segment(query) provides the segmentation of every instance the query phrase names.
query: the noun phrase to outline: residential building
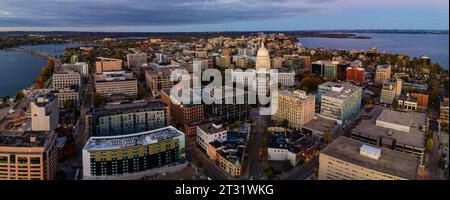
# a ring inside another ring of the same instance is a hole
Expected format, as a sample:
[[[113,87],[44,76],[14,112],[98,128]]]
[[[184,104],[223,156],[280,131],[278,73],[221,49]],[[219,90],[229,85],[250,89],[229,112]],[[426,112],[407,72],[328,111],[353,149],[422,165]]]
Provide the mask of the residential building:
[[[397,109],[405,111],[417,111],[418,109],[418,105],[417,98],[409,95],[410,94],[405,94],[407,95],[401,95],[397,102]]]
[[[53,89],[56,90],[67,88],[74,86],[81,88],[81,83],[82,85],[81,78],[81,74],[72,70],[68,70],[70,71],[54,73],[52,82],[53,84]]]
[[[278,98],[278,104],[276,114],[272,115],[272,119],[279,122],[286,120],[289,122],[289,126],[296,129],[300,129],[303,125],[307,123],[313,119],[315,114],[315,95],[307,95],[305,91],[298,90],[292,91],[285,90],[278,92],[274,98]]]
[[[346,69],[346,81],[352,82],[358,85],[363,85],[365,81],[365,70],[364,68],[360,68],[351,66]]]
[[[405,153],[396,151],[389,148],[379,147],[368,145],[360,141],[355,140],[342,136],[341,136],[321,151],[319,158],[319,180],[413,180],[417,179],[418,162],[416,157]]]
[[[426,93],[417,92],[414,92],[410,93],[411,96],[417,99],[417,104],[418,108],[423,109],[421,110],[426,110],[428,106],[428,101],[429,95]]]
[[[59,105],[57,96],[51,93],[42,93],[38,94],[36,99],[30,103],[31,105],[31,127],[32,131],[54,131],[58,127],[59,119]]]
[[[449,123],[449,99],[448,97],[444,97],[444,101],[440,103],[440,117],[439,119],[441,124],[446,125],[450,124]]]
[[[346,72],[347,74],[347,69],[350,67],[351,63],[349,62],[340,62],[337,64],[336,79],[337,80],[342,81],[346,81],[347,76]]]
[[[127,66],[133,68],[137,68],[141,67],[145,64],[147,64],[147,54],[143,52],[138,52],[136,53],[131,53],[127,54]]]
[[[381,65],[377,66],[375,74],[375,82],[380,84],[384,83],[384,81],[391,78],[391,66],[389,65]]]
[[[0,135],[0,180],[55,180],[58,168],[58,151],[56,147],[56,136],[53,132],[35,131],[23,131],[21,132],[2,132]]]
[[[62,71],[68,71],[72,70],[77,72],[81,74],[82,77],[88,77],[89,75],[89,70],[88,63],[84,62],[75,62],[77,63],[69,64],[63,64],[62,67]]]
[[[337,80],[337,76],[338,66],[339,62],[337,61],[332,61],[330,62],[324,62],[323,77],[328,80],[332,81],[333,80]]]
[[[275,130],[271,132],[268,139],[268,161],[289,161],[292,166],[296,166],[301,160],[305,161],[311,159],[314,151],[318,149],[318,145],[307,138],[305,135],[295,131],[290,132],[282,128],[277,128],[280,130]]]
[[[386,109],[380,106],[375,106],[370,113],[371,119],[362,119],[351,131],[351,138],[362,141],[369,144],[388,148],[413,155],[419,158],[420,163],[422,163],[425,150],[425,133],[427,129],[426,114],[414,112],[402,112]]]
[[[339,83],[327,82],[319,85],[318,98],[320,101],[320,116],[326,118],[335,120],[339,125],[346,126],[354,120],[357,116],[360,110],[361,106],[362,92],[362,88],[346,82]]]
[[[238,178],[242,175],[242,165],[244,161],[244,154],[246,146],[248,139],[248,132],[237,132],[227,131],[227,141],[223,142],[216,141],[209,143],[207,153],[210,159],[214,161],[220,168],[233,177]]]
[[[201,60],[194,60],[193,63],[193,69],[196,69],[197,68],[201,70],[207,70],[209,67],[209,60],[207,59],[203,59]]]
[[[104,72],[118,71],[122,71],[123,61],[119,59],[106,58],[103,58],[99,57],[96,62],[96,73],[98,73],[100,74]]]
[[[396,98],[400,97],[402,85],[402,79],[386,79],[383,83],[381,92],[380,97],[380,102],[383,103],[388,104],[392,104]]]
[[[78,87],[74,86],[67,88],[65,88],[53,91],[51,92],[56,96],[58,100],[58,104],[60,109],[64,108],[64,106],[65,102],[69,100],[72,101],[73,105],[76,107],[80,106],[80,92]]]
[[[127,102],[125,103],[108,105],[102,108],[93,108],[86,114],[86,126],[90,136],[111,136],[129,134],[140,132],[147,131],[164,127],[169,124],[170,116],[170,112],[169,108],[159,101],[150,102],[148,103],[144,101],[139,101],[135,102]]]
[[[179,126],[183,129],[187,136],[191,136],[196,134],[196,126],[204,120],[204,107],[201,103],[200,97],[191,90],[190,93],[193,98],[193,102],[188,103],[184,103],[180,97],[172,96],[170,88],[165,90],[161,90],[161,99],[164,103],[170,107],[170,113],[174,113],[171,118],[175,124]],[[200,102],[199,104],[194,103],[196,102]]]
[[[244,90],[238,88],[234,88],[229,86],[224,86],[223,89],[215,88],[211,91],[210,96],[209,96],[213,102],[212,104],[204,104],[205,114],[210,118],[214,118],[215,120],[231,122],[239,120],[244,121],[248,120],[250,113],[250,106],[248,102],[248,92]],[[218,97],[215,97],[216,93],[219,93]],[[221,103],[214,103],[219,102]]]
[[[129,96],[137,96],[137,80],[131,72],[119,71],[113,72],[104,72],[100,74],[95,75],[95,86],[96,92],[106,97],[113,94],[121,94]]]
[[[94,179],[138,179],[150,175],[166,172],[175,166],[185,163],[185,137],[184,133],[170,126],[150,131],[141,132],[127,135],[99,137],[90,137],[82,151],[83,171],[83,179],[91,180]]]
[[[274,57],[276,58],[273,58],[271,62],[272,62],[271,65],[274,69],[277,69],[282,68],[283,64],[283,58],[279,57]]]
[[[166,69],[161,69],[156,71],[152,70],[147,70],[145,71],[146,83],[147,87],[151,89],[151,94],[155,97],[160,96],[160,90],[171,89],[175,83],[171,81],[171,75],[172,69],[164,68]]]
[[[227,139],[227,130],[221,126],[223,125],[222,124],[210,123],[206,123],[198,126],[197,127],[197,136],[196,143],[206,152],[208,152],[208,145],[213,142],[217,141],[222,143],[226,141]]]

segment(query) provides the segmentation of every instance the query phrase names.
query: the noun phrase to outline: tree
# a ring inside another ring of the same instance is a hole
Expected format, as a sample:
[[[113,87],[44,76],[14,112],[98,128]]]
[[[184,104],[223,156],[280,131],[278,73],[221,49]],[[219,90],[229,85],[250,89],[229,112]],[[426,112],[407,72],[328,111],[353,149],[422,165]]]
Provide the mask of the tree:
[[[99,107],[99,106],[103,105],[105,100],[104,101],[103,95],[102,97],[99,93],[95,92],[93,94],[93,103],[95,107]]]
[[[281,124],[282,127],[287,128],[289,127],[289,121],[286,119],[284,119]]]
[[[281,164],[281,166],[283,170],[284,172],[285,170],[285,172],[290,170],[292,167],[292,166],[289,160],[283,160]]]
[[[141,99],[145,98],[146,94],[146,92],[145,88],[141,87],[138,87],[138,98]]]
[[[331,136],[330,132],[326,131],[323,136],[323,139],[324,143],[329,143],[331,140]]]
[[[429,138],[426,143],[427,150],[432,150],[434,143],[433,138]]]
[[[316,91],[318,87],[322,82],[323,84],[323,80],[319,77],[312,76],[310,75],[303,79],[298,86],[298,90],[299,89],[306,91],[308,93],[310,93]]]
[[[24,94],[22,90],[20,90],[16,92],[16,99],[20,99],[24,98],[25,95]]]
[[[64,109],[71,110],[75,109],[74,108],[74,102],[71,100],[65,100],[63,103],[63,105]]]
[[[36,84],[38,85],[36,85],[38,89],[40,89],[44,88],[45,82],[46,82],[46,78],[41,75],[39,76],[38,77],[37,82]]]

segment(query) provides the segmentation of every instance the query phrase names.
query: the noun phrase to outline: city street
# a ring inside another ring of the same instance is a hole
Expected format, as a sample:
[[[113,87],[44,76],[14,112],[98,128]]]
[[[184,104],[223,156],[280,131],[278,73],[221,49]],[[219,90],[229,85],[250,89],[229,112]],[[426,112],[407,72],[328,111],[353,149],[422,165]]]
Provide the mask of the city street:
[[[314,168],[318,168],[319,166],[319,158],[317,157],[312,158],[310,161],[305,163],[301,166],[300,167],[296,167],[290,171],[286,173],[279,178],[281,180],[304,180],[312,175],[314,171]]]
[[[265,131],[267,127],[266,122],[266,116],[263,116],[259,115],[259,109],[257,108],[252,108],[250,114],[250,118],[255,122],[254,133],[252,137],[253,143],[252,149],[249,152],[250,161],[249,163],[250,167],[250,171],[249,174],[251,178],[252,176],[254,180],[259,180],[261,177],[262,173],[262,169],[260,157],[261,147],[261,137]]]
[[[201,166],[197,166],[201,168],[204,170],[202,172],[208,177],[214,180],[233,180],[234,178],[227,174],[210,160],[207,156],[205,152],[201,151],[198,146],[197,148],[196,142],[196,138],[194,137],[186,137],[186,156],[190,158],[194,161],[200,162],[203,165],[200,167]],[[191,163],[194,164],[196,163]]]

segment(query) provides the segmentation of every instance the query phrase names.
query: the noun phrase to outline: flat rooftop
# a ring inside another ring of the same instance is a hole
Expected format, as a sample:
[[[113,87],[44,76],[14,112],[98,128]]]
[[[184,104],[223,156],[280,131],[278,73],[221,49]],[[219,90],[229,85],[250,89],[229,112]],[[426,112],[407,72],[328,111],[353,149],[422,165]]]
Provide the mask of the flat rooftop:
[[[198,126],[198,127],[206,133],[209,134],[213,134],[225,131],[227,130],[221,126],[223,125],[217,125],[213,123],[204,123],[206,124],[202,124]]]
[[[321,132],[330,131],[330,133],[332,133],[338,129],[339,127],[335,120],[331,120],[319,117],[319,118],[314,119],[303,125],[305,126],[302,127],[309,129]]]
[[[347,99],[348,97],[349,96],[358,91],[362,91],[361,87],[359,87],[350,83],[346,82],[338,83],[331,82],[327,82],[322,84],[318,87],[323,88],[330,88],[330,91],[329,91],[322,95],[322,97],[330,97],[343,100]]]
[[[140,102],[130,102],[113,104],[109,104],[102,108],[92,108],[88,113],[88,114],[101,116],[108,115],[112,115],[125,113],[140,112],[151,110],[161,110],[165,108],[165,104],[160,101],[147,102],[143,101],[138,101]]]
[[[274,132],[270,133],[268,143],[268,148],[285,149],[289,150],[288,151],[296,154],[304,150],[308,150],[309,149],[315,145],[315,143],[308,139],[307,139],[305,135],[298,132],[288,132],[284,131],[282,132]]]
[[[47,139],[49,137],[50,133],[51,132],[35,131],[28,131],[14,132],[10,131],[12,132],[0,132],[0,146],[13,147],[44,147]],[[30,138],[35,136],[35,142],[31,142]]]
[[[116,149],[120,149],[128,147],[143,145],[147,145],[157,143],[160,141],[171,139],[185,134],[171,126],[170,126],[159,129],[133,134],[117,136],[95,137],[91,137],[88,141],[83,150],[91,151],[106,150]]]
[[[416,147],[424,148],[425,132],[420,131],[418,127],[423,120],[418,117],[422,113],[408,112],[399,112],[386,109],[380,106],[375,106],[372,110],[370,114],[371,118],[367,120],[363,118],[357,126],[352,130],[352,134],[356,134],[365,136],[369,136],[372,138],[384,137],[383,138],[395,139],[398,144],[404,144]],[[408,132],[399,131],[375,125],[377,118],[388,122],[402,124],[402,126],[407,126],[411,123],[410,131]],[[414,116],[412,119],[407,116]]]
[[[417,175],[418,163],[417,157],[406,153],[399,152],[386,148],[381,148],[381,156],[378,160],[364,156],[360,154],[360,148],[364,143],[347,137],[341,136],[325,148],[321,153],[343,161],[357,165],[362,167],[389,174],[404,178],[411,180],[417,179]]]

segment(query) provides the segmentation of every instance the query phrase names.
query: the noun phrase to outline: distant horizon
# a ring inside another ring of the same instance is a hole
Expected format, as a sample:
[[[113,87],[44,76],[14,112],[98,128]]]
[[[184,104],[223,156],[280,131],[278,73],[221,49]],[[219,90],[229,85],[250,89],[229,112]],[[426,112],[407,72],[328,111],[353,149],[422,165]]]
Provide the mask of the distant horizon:
[[[210,31],[100,31],[92,30],[88,31],[88,30],[84,31],[80,30],[0,30],[0,33],[12,33],[17,32],[22,33],[26,32],[31,33],[35,32],[36,33],[52,33],[56,32],[71,33],[241,33],[239,32],[246,33],[250,33],[261,32],[263,33],[268,32],[272,33],[279,32],[345,32],[349,33],[350,32],[361,33],[365,32],[370,33],[383,31],[384,32],[390,32],[388,31],[394,32],[398,31],[399,33],[406,32],[422,32],[430,34],[434,34],[431,32],[436,32],[440,34],[449,34],[450,30],[448,29],[299,29],[297,30],[232,30]]]

